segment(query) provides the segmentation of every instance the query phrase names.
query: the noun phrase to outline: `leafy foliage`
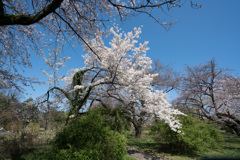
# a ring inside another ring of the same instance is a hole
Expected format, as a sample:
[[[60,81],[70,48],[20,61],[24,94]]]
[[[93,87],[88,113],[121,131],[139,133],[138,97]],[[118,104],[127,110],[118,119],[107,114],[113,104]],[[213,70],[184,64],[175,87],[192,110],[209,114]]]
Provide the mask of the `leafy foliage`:
[[[98,107],[98,109],[102,115],[106,116],[106,121],[108,124],[111,130],[118,131],[116,132],[122,133],[122,131],[127,130],[130,128],[131,124],[129,118],[130,120],[130,115],[127,113],[126,113],[125,109],[120,106],[118,106],[114,108],[106,107]]]
[[[97,160],[100,159],[107,159],[105,160],[115,159],[117,160],[122,158],[126,153],[126,148],[125,139],[118,133],[112,130],[108,127],[104,117],[99,114],[99,109],[92,110],[94,111],[89,111],[87,115],[78,119],[74,121],[68,126],[58,133],[56,137],[52,143],[52,147],[45,155],[45,159],[87,159]]]
[[[151,127],[152,134],[155,134],[155,141],[160,142],[167,142],[172,147],[172,151],[179,151],[190,154],[195,154],[202,153],[209,150],[209,148],[218,148],[220,147],[219,143],[223,142],[223,139],[221,134],[214,126],[210,124],[200,120],[194,117],[188,116],[180,116],[179,118],[182,124],[181,132],[183,133],[179,134],[172,131],[164,122],[160,121],[156,121],[152,128]]]

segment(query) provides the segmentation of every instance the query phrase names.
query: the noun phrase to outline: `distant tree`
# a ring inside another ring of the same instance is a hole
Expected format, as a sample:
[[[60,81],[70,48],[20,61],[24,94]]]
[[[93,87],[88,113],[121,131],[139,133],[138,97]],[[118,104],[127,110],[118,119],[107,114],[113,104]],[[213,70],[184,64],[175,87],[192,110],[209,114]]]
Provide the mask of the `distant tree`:
[[[66,116],[66,115],[64,111],[58,111],[58,110],[54,108],[50,111],[49,115],[50,119],[50,121],[54,123],[57,123],[62,124],[60,123],[64,124]]]
[[[14,90],[2,90],[0,94],[0,126],[1,126],[7,130],[10,131],[16,131],[21,129],[22,127],[22,123],[20,119],[20,118],[16,112],[16,109],[21,105],[18,99],[18,93],[13,91]]]
[[[21,120],[25,125],[31,122],[35,122],[36,123],[40,121],[41,113],[39,110],[38,106],[37,105],[33,99],[34,98],[30,98],[28,99],[22,103],[21,104],[15,111]]]
[[[155,76],[151,84],[153,87],[159,90],[161,90],[165,93],[168,93],[174,90],[176,91],[180,85],[181,83],[182,75],[178,72],[174,71],[174,69],[170,66],[172,65],[163,65],[160,61],[159,59],[154,59],[153,62],[152,68],[150,71],[150,73],[155,74],[157,74],[157,76]]]
[[[186,70],[187,74],[183,81],[183,84],[181,88],[181,96],[177,99],[175,103],[183,109],[191,113],[199,115],[201,117],[207,118],[212,121],[222,124],[234,130],[237,135],[240,136],[240,120],[239,116],[240,112],[240,78],[228,73],[226,69],[222,69],[217,66],[214,59],[204,65],[200,65],[193,67],[186,66]]]
[[[40,116],[41,114],[39,110],[37,105],[36,105],[34,100],[31,98],[30,98],[23,102],[20,101],[22,94],[17,90],[2,90],[2,91],[0,94],[0,123],[6,125],[11,126],[10,123],[20,123],[24,126],[31,122],[37,122],[40,120]]]
[[[28,86],[37,81],[35,78],[23,76],[21,73],[26,68],[31,67],[30,56],[30,51],[41,55],[44,54],[45,50],[53,50],[56,46],[60,47],[67,43],[74,45],[81,40],[84,44],[89,46],[85,40],[102,30],[106,26],[111,26],[112,21],[114,21],[115,16],[119,16],[122,21],[134,16],[141,14],[145,14],[168,30],[175,21],[162,22],[159,15],[175,7],[181,7],[183,4],[182,0],[169,0],[153,1],[149,0],[137,1],[133,0],[129,1],[110,0],[90,0],[86,1],[74,0],[26,0],[22,1],[18,0],[0,0],[0,45],[1,49],[0,70],[0,87],[9,88],[14,87],[22,91],[22,88],[19,84]],[[195,4],[190,0],[192,6],[200,9],[201,5]],[[159,13],[154,11],[159,11]]]

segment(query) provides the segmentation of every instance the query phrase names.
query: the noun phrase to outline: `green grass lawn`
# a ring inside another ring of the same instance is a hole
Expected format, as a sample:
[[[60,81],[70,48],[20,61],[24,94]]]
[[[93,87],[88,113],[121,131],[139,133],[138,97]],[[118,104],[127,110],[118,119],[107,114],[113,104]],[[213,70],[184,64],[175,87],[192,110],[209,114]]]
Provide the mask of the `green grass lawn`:
[[[150,135],[148,130],[144,130],[140,138],[136,138],[132,132],[128,132],[126,133],[127,141],[127,145],[130,146],[143,150],[143,151],[151,154],[156,155],[159,157],[161,157],[173,160],[190,160],[195,159],[187,156],[189,155],[183,155],[173,154],[171,153],[171,149],[167,148],[162,149],[164,150],[159,149],[159,144],[153,141],[152,136],[153,135]],[[162,144],[163,146],[165,145],[163,144]]]
[[[165,147],[169,145],[163,144],[159,145],[158,143],[154,142],[152,138],[154,138],[150,135],[148,130],[144,130],[146,131],[143,131],[142,136],[139,138],[134,137],[134,136],[133,132],[129,131],[124,134],[127,138],[127,145],[133,147],[140,149],[151,154],[158,155],[156,156],[167,158],[165,159],[172,160],[203,160],[208,158],[218,159],[220,158],[225,159],[229,158],[240,159],[240,137],[234,134],[232,134],[228,132],[222,131],[223,136],[225,141],[222,145],[222,149],[216,150],[212,150],[208,152],[201,155],[194,156],[171,152],[171,148]],[[20,160],[28,160],[35,159],[38,155],[43,153],[47,148],[48,147],[40,147],[35,149],[34,149],[22,155],[19,159]],[[125,155],[124,160],[133,160],[135,159],[127,155]]]
[[[210,158],[229,158],[240,159],[240,136],[239,138],[236,134],[232,134],[228,132],[222,131],[222,132],[224,139],[225,143],[224,141],[223,148],[222,147],[221,151],[212,151],[201,156],[199,159]]]
[[[14,160],[33,160],[37,159],[39,155],[43,154],[47,149],[47,145],[46,147],[41,147],[30,150],[24,154],[20,157]],[[123,158],[123,160],[136,160],[136,159],[126,154]]]
[[[171,148],[165,147],[168,145],[164,144],[158,144],[152,140],[152,135],[149,134],[149,131],[145,130],[140,138],[136,138],[132,132],[127,132],[126,135],[128,142],[127,140],[127,145],[130,146],[135,147],[142,150],[156,155],[160,157],[164,157],[170,160],[196,160],[196,159],[200,160],[213,158],[214,159],[221,159],[219,158],[225,159],[229,158],[240,159],[240,137],[234,134],[232,134],[228,132],[222,131],[223,137],[225,142],[222,145],[222,149],[214,150],[212,150],[208,152],[201,155],[194,156],[181,154],[179,153],[175,153],[171,151]]]

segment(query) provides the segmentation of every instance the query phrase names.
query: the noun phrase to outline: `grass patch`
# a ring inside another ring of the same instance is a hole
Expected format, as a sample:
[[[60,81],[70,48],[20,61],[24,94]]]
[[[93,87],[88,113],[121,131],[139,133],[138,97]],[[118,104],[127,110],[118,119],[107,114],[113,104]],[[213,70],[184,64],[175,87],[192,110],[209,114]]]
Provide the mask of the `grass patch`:
[[[127,145],[130,146],[146,151],[151,151],[156,150],[157,146],[157,143],[153,141],[152,137],[153,136],[149,135],[149,131],[144,131],[141,136],[142,137],[135,137],[133,132],[131,131],[126,132],[125,134],[127,138]]]
[[[231,134],[230,132],[222,131],[221,131],[223,135],[224,141],[223,148],[219,151],[212,151],[207,153],[203,155],[198,158],[199,160],[208,159],[240,159],[240,137],[239,137],[235,134]]]
[[[127,145],[133,147],[140,149],[144,151],[158,156],[161,157],[167,158],[169,160],[195,160],[220,159],[230,159],[235,160],[240,159],[240,137],[234,134],[228,133],[230,132],[221,131],[222,135],[223,133],[224,142],[222,145],[222,149],[214,150],[212,150],[208,152],[201,155],[195,156],[179,154],[180,153],[174,153],[171,149],[167,143],[165,144],[162,143],[159,148],[159,144],[154,142],[152,139],[152,135],[150,135],[148,130],[145,130],[142,134],[142,136],[138,138],[135,137],[133,132],[131,131],[126,132],[125,134],[127,138]]]
[[[39,155],[40,156],[49,148],[47,147],[41,147],[37,148],[30,150],[22,155],[22,156],[16,159],[13,160],[34,160],[39,159]],[[136,159],[126,154],[123,158],[123,160],[136,160]]]
[[[136,160],[136,159],[126,154],[123,158],[123,160]]]
[[[224,139],[223,148],[219,150],[213,150],[198,156],[193,157],[189,155],[178,154],[171,151],[171,149],[172,148],[166,147],[170,145],[166,144],[161,144],[162,148],[159,148],[159,144],[158,144],[152,140],[152,135],[150,135],[148,130],[144,130],[146,131],[143,131],[142,136],[138,138],[135,137],[133,132],[132,131],[128,131],[124,134],[127,138],[127,145],[133,147],[140,149],[145,152],[147,152],[156,156],[165,158],[169,160],[209,160],[216,159],[216,160],[220,159],[229,160],[227,159],[235,160],[240,159],[240,137],[234,134],[228,133],[230,132],[221,131],[222,134]],[[36,159],[41,155],[47,150],[47,146],[41,146],[43,147],[38,147],[34,149],[32,149],[26,152],[20,157],[16,160],[32,160]],[[128,155],[125,155],[123,159],[124,160],[135,160],[134,158]]]
[[[171,149],[165,147],[165,148],[161,150],[158,143],[154,142],[152,135],[149,134],[150,131],[146,130],[144,132],[143,130],[141,137],[135,137],[133,132],[131,131],[126,132],[127,141],[127,145],[133,147],[140,149],[145,152],[155,155],[159,157],[161,157],[165,158],[169,160],[191,160],[194,158],[189,158],[188,156],[184,155],[179,155],[170,153],[171,151]],[[167,146],[168,145],[162,144],[163,146]]]
[[[18,158],[14,159],[15,160],[35,160],[39,159],[40,155],[41,156],[46,150],[47,152],[48,146],[40,146],[42,147],[37,147],[29,150],[23,154]]]

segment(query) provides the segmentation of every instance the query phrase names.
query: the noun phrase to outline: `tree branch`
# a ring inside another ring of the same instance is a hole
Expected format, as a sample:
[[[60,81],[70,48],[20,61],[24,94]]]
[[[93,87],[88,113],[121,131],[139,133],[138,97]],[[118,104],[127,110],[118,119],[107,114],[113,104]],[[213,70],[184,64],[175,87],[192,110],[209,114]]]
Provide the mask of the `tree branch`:
[[[0,1],[0,17],[4,15],[5,14],[3,1],[1,0]]]
[[[58,90],[63,93],[68,100],[72,103],[72,99],[67,92],[62,89],[58,87],[54,87],[50,89],[47,91],[47,102],[49,98],[49,95],[50,91],[54,90],[54,89]]]
[[[28,14],[24,15],[12,15],[14,14],[8,15],[7,14],[1,15],[0,13],[0,26],[11,25],[30,25],[38,22],[42,19],[47,16],[51,13],[53,13],[56,9],[60,7],[60,6],[63,1],[64,0],[53,0],[50,4],[37,13],[38,14],[32,15]]]
[[[78,37],[78,39],[79,37],[86,46],[87,44],[87,47],[91,50],[93,54],[95,54],[100,61],[102,60],[100,58],[97,54],[85,40],[81,37],[71,25],[71,24],[64,19],[61,15],[54,11],[54,13],[68,25],[71,29]]]

